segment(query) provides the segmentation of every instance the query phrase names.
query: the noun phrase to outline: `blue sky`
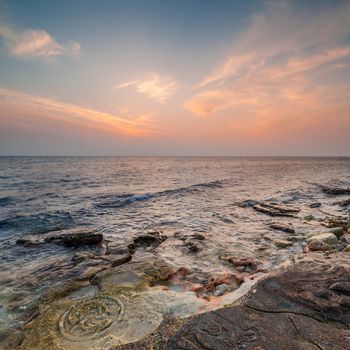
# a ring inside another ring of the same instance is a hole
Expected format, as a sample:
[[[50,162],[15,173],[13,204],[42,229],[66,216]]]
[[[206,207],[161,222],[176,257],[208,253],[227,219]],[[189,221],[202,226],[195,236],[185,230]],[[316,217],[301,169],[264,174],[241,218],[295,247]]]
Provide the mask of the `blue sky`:
[[[344,130],[349,130],[349,122],[350,4],[345,1],[210,1],[191,0],[183,1],[0,1],[0,154],[120,154],[283,155],[349,155],[350,143]]]

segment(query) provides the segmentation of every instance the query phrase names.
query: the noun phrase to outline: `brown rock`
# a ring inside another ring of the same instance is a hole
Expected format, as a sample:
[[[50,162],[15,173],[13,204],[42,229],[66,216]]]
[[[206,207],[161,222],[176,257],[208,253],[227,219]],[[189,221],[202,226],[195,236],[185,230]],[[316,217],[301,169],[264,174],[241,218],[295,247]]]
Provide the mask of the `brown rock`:
[[[309,242],[307,246],[310,250],[315,251],[326,251],[331,249],[331,246],[327,243],[317,240],[313,240]]]

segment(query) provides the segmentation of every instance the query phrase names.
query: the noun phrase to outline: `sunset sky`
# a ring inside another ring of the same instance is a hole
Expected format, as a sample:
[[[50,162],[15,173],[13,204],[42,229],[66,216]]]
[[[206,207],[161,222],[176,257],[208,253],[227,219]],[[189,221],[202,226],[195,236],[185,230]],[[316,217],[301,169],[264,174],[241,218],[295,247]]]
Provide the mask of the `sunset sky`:
[[[22,1],[0,0],[0,155],[278,155],[350,155],[350,1],[306,1],[162,0],[69,0],[44,0]]]

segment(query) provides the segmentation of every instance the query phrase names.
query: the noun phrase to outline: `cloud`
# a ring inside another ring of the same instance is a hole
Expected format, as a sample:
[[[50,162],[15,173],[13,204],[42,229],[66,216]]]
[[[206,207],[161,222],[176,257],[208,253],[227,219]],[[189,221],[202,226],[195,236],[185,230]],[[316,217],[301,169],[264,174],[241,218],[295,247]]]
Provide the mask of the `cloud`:
[[[119,89],[134,86],[136,87],[136,91],[144,95],[161,103],[166,103],[170,97],[174,95],[179,88],[179,82],[170,76],[165,75],[161,75],[158,73],[154,72],[145,76],[144,80],[135,80],[127,82],[114,86],[115,89]]]
[[[76,42],[70,41],[66,43],[58,43],[49,33],[44,30],[26,30],[22,31],[14,30],[4,25],[0,25],[0,37],[2,37],[6,46],[10,53],[12,55],[18,58],[26,58],[24,59],[33,58],[42,59],[47,61],[55,57],[67,55],[72,56],[80,54],[80,44]]]
[[[348,40],[350,33],[350,3],[345,3],[328,9],[320,9],[312,14],[296,9],[291,2],[274,2],[268,4],[262,12],[253,16],[249,25],[233,42],[234,51],[196,85],[199,91],[184,104],[185,108],[200,116],[206,116],[225,109],[232,111],[233,116],[240,114],[257,119],[267,116],[263,111],[278,115],[282,109],[285,114],[289,110],[289,115],[313,113],[318,106],[328,109],[335,104],[346,104],[350,99],[349,93],[344,87],[344,80],[338,72],[329,80],[330,73],[337,69],[347,75],[347,69],[350,62],[350,46]]]
[[[24,129],[39,128],[43,127],[50,131],[55,130],[58,132],[68,127],[76,131],[77,133],[83,130],[88,130],[93,133],[103,133],[131,137],[145,137],[149,135],[153,135],[157,132],[157,128],[143,115],[130,121],[111,114],[59,101],[55,99],[35,96],[12,90],[0,87],[0,127],[12,127]]]

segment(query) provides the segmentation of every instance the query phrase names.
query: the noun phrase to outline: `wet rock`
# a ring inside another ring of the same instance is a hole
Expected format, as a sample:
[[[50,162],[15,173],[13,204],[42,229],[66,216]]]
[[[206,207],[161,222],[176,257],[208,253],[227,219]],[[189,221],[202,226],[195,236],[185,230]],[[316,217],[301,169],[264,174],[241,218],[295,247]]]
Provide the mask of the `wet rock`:
[[[308,242],[313,241],[320,241],[320,242],[329,244],[330,245],[339,243],[337,238],[333,233],[329,232],[324,232],[326,233],[318,233],[312,234],[308,240]]]
[[[52,235],[45,238],[45,241],[63,245],[71,247],[77,247],[87,245],[96,245],[100,244],[103,240],[103,235],[100,233],[98,233],[94,230],[89,229],[83,230],[79,228],[75,229],[60,231],[59,230],[59,234]]]
[[[289,270],[277,276],[271,277],[261,281],[251,293],[246,303],[249,307],[266,312],[289,312],[309,316],[320,321],[333,321],[342,323],[347,325],[350,320],[350,305],[342,305],[339,303],[341,298],[338,293],[329,288],[338,282],[350,282],[350,276],[344,267],[334,267],[327,265],[320,268],[305,271],[296,269]]]
[[[278,216],[295,217],[295,213],[299,212],[299,209],[294,208],[275,204],[267,203],[259,203],[261,204],[254,205],[253,208],[257,211],[266,214],[270,216]]]
[[[276,247],[281,248],[286,248],[292,246],[293,244],[292,242],[284,240],[275,240],[274,243]]]
[[[327,251],[331,249],[331,246],[328,244],[324,242],[321,242],[317,240],[312,240],[308,243],[307,247],[312,251]]]
[[[346,216],[338,216],[334,217],[334,216],[332,217],[328,217],[325,219],[323,221],[322,225],[328,227],[328,228],[343,227],[345,231],[349,227],[350,223],[350,218]]]
[[[136,247],[133,244],[132,248],[134,249],[130,249],[130,247],[123,246],[114,242],[107,242],[106,258],[111,262],[111,266],[114,267],[124,264],[131,261],[132,257],[132,253],[133,254]]]
[[[343,252],[350,252],[350,244],[346,246],[343,250]]]
[[[26,247],[35,247],[42,244],[43,242],[41,240],[26,238],[21,238],[16,240],[16,244],[19,245]]]
[[[225,294],[225,293],[230,291],[231,290],[229,285],[225,284],[220,284],[222,285],[218,285],[215,289],[214,293],[212,294],[215,296],[221,296]]]
[[[198,244],[197,244],[194,242],[190,240],[184,242],[184,246],[190,251],[188,252],[195,253],[196,253],[200,251],[201,249]]]
[[[232,256],[222,256],[221,255],[220,260],[227,261],[232,264],[237,268],[243,267],[242,271],[249,272],[255,271],[260,263],[259,262],[248,258],[244,258]]]
[[[205,240],[205,236],[201,234],[197,233],[192,234],[188,234],[180,232],[175,232],[174,237],[175,238],[182,241],[191,240],[191,239],[196,240],[202,241]]]
[[[23,334],[21,330],[15,330],[6,335],[2,336],[1,332],[0,335],[0,345],[2,350],[10,350],[17,349],[21,343],[23,338]]]
[[[158,232],[154,231],[156,232],[150,232],[139,236],[134,239],[132,243],[128,245],[129,250],[132,252],[139,248],[150,249],[154,249],[159,246],[162,242],[166,240],[167,238],[166,236],[162,235]]]
[[[313,203],[312,203],[308,206],[311,208],[317,208],[321,207],[321,203],[317,202]]]
[[[95,259],[95,255],[91,252],[76,252],[72,258],[72,262],[75,264],[73,265],[77,265],[82,262],[89,259]]]
[[[292,225],[287,223],[288,224],[281,222],[274,222],[276,223],[271,223],[270,226],[273,229],[283,231],[289,233],[295,233],[295,231]]]
[[[350,188],[333,187],[329,186],[323,186],[322,189],[323,192],[330,195],[339,195],[350,194]]]
[[[259,204],[259,202],[255,200],[253,200],[247,199],[249,200],[245,200],[239,203],[238,204],[239,207],[244,208],[254,207],[254,206]]]
[[[198,233],[194,233],[191,237],[193,239],[203,241],[201,240],[205,240],[205,236],[203,235]]]
[[[111,261],[111,266],[114,267],[124,264],[131,261],[132,257],[132,255],[128,252],[123,254],[117,255],[113,255]]]
[[[258,350],[319,350],[347,350],[350,343],[348,337],[349,331],[344,328],[330,328],[325,324],[316,320],[298,315],[278,314],[266,313],[254,310],[244,306],[236,306],[221,309],[215,312],[204,314],[193,319],[177,331],[166,343],[164,349],[168,350],[187,349],[185,350],[200,349],[225,350],[237,349]]]
[[[345,244],[350,244],[350,233],[349,233],[346,231],[341,237],[342,242],[347,243]]]
[[[350,282],[337,282],[333,284],[332,284],[329,289],[334,290],[340,292],[340,293],[345,295],[350,296]]]
[[[330,229],[329,228],[329,232],[330,232],[337,236],[337,238],[340,238],[340,235],[341,237],[344,231],[343,227],[335,227]]]
[[[350,206],[350,198],[345,200],[340,201],[333,203],[336,205],[340,205],[338,206],[345,207]]]

